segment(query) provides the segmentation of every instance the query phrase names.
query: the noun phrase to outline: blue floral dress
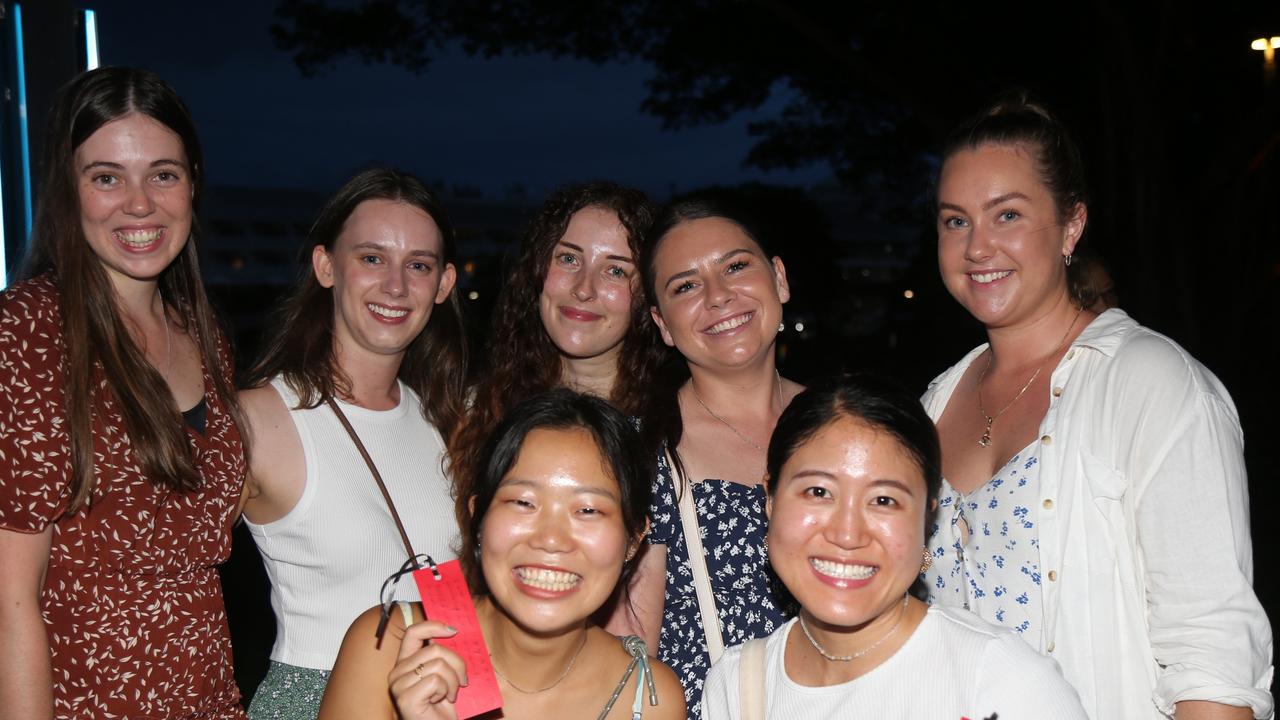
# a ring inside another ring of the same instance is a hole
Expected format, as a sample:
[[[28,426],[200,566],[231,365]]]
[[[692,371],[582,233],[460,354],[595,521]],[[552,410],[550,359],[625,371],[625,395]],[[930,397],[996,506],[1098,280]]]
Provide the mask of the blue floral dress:
[[[1039,463],[1034,451],[1039,447],[1038,439],[1011,458],[987,483],[967,494],[960,494],[944,479],[935,521],[931,526],[928,546],[935,559],[931,568],[924,573],[931,603],[964,607],[988,621],[1011,628],[1021,635],[1027,643],[1041,652],[1043,623],[1040,553],[1036,510],[1039,494]]]
[[[691,486],[708,569],[726,648],[753,638],[766,636],[786,622],[773,589],[775,585],[763,547],[766,527],[764,486],[709,479]],[[703,685],[710,663],[671,470],[664,453],[659,459],[653,497],[649,542],[667,546],[665,602],[658,658],[674,670],[684,686],[688,717],[699,718]]]

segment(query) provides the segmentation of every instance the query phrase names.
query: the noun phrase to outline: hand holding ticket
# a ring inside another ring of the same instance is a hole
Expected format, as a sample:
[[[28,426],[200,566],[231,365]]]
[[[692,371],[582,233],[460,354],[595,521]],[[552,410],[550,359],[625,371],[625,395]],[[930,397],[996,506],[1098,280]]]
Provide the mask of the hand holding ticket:
[[[414,572],[427,622],[415,624],[408,629],[398,662],[393,672],[392,689],[404,717],[467,719],[502,707],[502,698],[470,595],[458,562],[453,560]],[[423,641],[430,641],[426,647],[419,647]]]

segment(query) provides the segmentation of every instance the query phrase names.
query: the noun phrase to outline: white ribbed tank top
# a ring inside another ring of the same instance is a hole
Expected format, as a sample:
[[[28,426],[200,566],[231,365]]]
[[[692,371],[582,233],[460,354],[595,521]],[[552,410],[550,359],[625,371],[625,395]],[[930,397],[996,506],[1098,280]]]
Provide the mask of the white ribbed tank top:
[[[306,483],[298,503],[282,519],[261,526],[245,520],[257,544],[271,583],[271,602],[278,626],[271,659],[294,666],[331,670],[349,624],[363,611],[378,603],[381,584],[406,561],[406,551],[376,483],[351,439],[327,405],[298,411],[298,398],[280,376],[270,382],[289,409],[305,453]],[[420,399],[401,382],[399,407],[386,411],[374,411],[338,401],[341,408],[357,432],[381,474],[415,550],[440,562],[454,557],[452,550],[457,532],[449,481],[443,473],[444,444],[438,431],[422,416]],[[399,582],[396,599],[419,600],[411,575]]]

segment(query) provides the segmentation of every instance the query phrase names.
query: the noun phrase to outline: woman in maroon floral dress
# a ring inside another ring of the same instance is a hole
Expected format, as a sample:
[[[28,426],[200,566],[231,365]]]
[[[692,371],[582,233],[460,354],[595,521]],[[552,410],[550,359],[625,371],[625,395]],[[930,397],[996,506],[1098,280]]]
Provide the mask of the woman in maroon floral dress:
[[[228,348],[213,319],[198,272],[193,214],[204,168],[191,118],[172,88],[149,72],[110,67],[81,75],[60,91],[50,122],[41,205],[24,279],[0,294],[0,565],[4,570],[0,599],[0,718],[242,718],[216,564],[226,559],[244,469]]]

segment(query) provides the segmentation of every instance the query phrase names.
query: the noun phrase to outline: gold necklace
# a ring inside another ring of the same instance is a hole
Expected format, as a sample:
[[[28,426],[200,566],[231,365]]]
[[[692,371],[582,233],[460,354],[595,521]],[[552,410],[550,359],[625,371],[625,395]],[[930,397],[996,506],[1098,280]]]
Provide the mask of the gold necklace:
[[[994,421],[1002,415],[1025,394],[1041,373],[1043,369],[1043,359],[1031,377],[1011,400],[993,416],[986,413],[982,400],[982,385],[986,375],[991,366],[994,354],[993,349],[989,349],[987,361],[977,381],[977,396],[979,409],[985,421],[985,429],[983,435],[978,441],[979,446],[985,448],[992,444],[991,432]],[[1062,348],[1083,311],[1082,306],[1058,344],[1048,357],[1054,357]]]
[[[835,662],[850,662],[866,655],[878,647],[897,632],[906,614],[910,595],[904,595],[903,603],[899,617],[895,623],[885,635],[871,645],[850,655],[844,656],[839,656],[831,654],[821,647],[811,633],[805,621],[803,612],[799,616],[799,623],[804,634],[816,651],[825,659]]]
[[[498,669],[496,662],[490,662],[493,668],[495,673],[512,688],[523,694],[529,695],[538,694],[552,689],[565,680],[572,670],[587,641],[589,632],[584,630],[583,635],[583,639],[565,669],[557,679],[549,685],[537,690],[527,690],[520,687],[514,683]],[[494,659],[491,653],[491,661]]]
[[[700,396],[696,389],[692,380],[690,380],[689,385],[692,393],[699,404],[711,417],[719,422],[732,431],[741,440],[752,447],[761,452],[766,452],[766,449],[752,440],[723,418],[710,409]],[[779,404],[782,402],[780,374],[775,370],[776,385]]]

